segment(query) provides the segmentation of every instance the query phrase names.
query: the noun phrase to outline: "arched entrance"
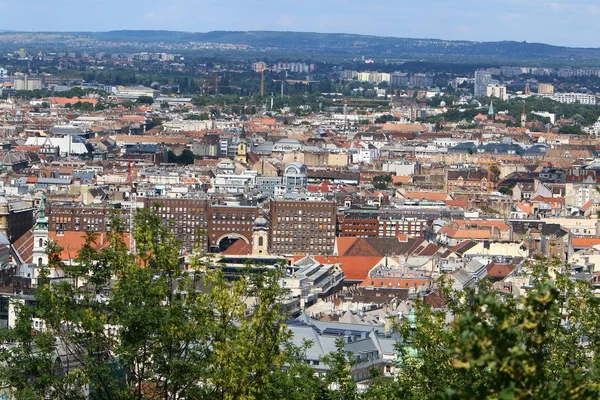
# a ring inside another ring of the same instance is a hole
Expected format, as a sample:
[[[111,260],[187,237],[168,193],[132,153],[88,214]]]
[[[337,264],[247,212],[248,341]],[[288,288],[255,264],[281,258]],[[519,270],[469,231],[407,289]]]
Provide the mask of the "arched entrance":
[[[247,243],[248,244],[250,244],[249,239],[244,236],[240,234],[234,233],[229,233],[220,237],[216,242],[219,249],[219,251],[223,252],[224,251],[228,248],[235,242],[240,239]]]

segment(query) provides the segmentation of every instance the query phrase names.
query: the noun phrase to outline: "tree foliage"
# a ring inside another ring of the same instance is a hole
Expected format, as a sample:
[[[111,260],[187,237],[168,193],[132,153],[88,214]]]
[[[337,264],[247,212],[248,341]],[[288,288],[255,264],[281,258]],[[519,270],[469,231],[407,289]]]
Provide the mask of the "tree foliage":
[[[114,219],[107,246],[99,246],[100,236],[86,231],[84,244],[72,262],[63,262],[60,247],[48,242],[48,266],[43,268],[34,302],[19,302],[15,328],[0,332],[3,343],[11,343],[0,350],[0,384],[12,388],[16,399],[86,399],[83,387],[89,387],[91,399],[373,399],[419,399],[509,398],[580,399],[597,398],[600,394],[600,300],[593,296],[590,284],[560,272],[561,264],[541,262],[531,267],[533,277],[526,296],[516,297],[493,289],[487,282],[462,292],[452,292],[442,277],[441,292],[447,307],[438,311],[417,299],[415,323],[403,319],[397,326],[401,339],[397,344],[397,378],[390,380],[374,370],[368,391],[360,392],[352,379],[353,357],[345,352],[343,341],[337,342],[337,351],[321,359],[330,369],[324,376],[315,376],[313,368],[304,362],[311,341],[298,346],[292,343],[282,299],[286,291],[279,285],[282,268],[262,269],[261,273],[246,271],[234,280],[227,280],[220,269],[211,269],[213,263],[201,256],[183,264],[177,242],[154,208],[135,213],[135,256],[130,254],[121,221]],[[61,271],[63,278],[51,280],[51,271]]]

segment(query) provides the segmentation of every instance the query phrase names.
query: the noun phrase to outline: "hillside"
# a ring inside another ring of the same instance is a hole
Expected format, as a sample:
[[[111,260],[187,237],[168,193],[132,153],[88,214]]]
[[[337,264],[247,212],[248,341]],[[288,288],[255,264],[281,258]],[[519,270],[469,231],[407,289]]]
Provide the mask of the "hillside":
[[[489,42],[460,41],[436,39],[417,39],[373,36],[352,34],[297,32],[258,31],[215,31],[203,33],[151,30],[123,30],[104,32],[41,32],[37,33],[17,32],[0,32],[0,45],[29,45],[39,47],[79,47],[84,46],[101,47],[109,43],[114,47],[116,41],[117,47],[128,48],[177,45],[181,47],[192,42],[201,42],[237,44],[248,45],[257,50],[281,51],[287,53],[291,51],[300,51],[311,55],[328,54],[340,56],[383,56],[391,58],[443,58],[450,62],[454,58],[462,58],[532,60],[551,60],[575,64],[593,61],[600,61],[600,48],[573,48],[534,43],[507,41]]]

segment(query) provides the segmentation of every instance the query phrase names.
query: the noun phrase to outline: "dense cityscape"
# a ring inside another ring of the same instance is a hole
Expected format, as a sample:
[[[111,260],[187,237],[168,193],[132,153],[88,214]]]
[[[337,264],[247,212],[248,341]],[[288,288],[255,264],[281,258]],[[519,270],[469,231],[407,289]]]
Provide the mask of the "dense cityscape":
[[[417,61],[370,54],[309,57],[251,43],[195,41],[173,42],[108,38],[35,41],[1,39],[0,58],[0,395],[4,399],[102,399],[291,398],[295,399],[496,398],[597,398],[599,394],[600,204],[600,68],[569,60],[551,62],[501,59],[490,62]]]

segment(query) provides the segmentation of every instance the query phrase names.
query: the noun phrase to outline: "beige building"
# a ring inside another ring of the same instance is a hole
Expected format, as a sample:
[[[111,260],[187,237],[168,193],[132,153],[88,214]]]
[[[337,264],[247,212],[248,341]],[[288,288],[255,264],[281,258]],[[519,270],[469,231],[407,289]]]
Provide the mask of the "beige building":
[[[543,83],[539,83],[538,86],[538,94],[545,94],[543,95],[549,94],[553,94],[554,92],[554,86],[551,84]]]
[[[314,152],[302,152],[293,152],[285,153],[283,157],[283,162],[286,164],[293,162],[299,162],[309,166],[321,166],[344,167],[348,165],[348,154],[342,153]]]
[[[500,99],[504,100],[508,100],[508,96],[506,87],[505,85],[495,84],[489,84],[486,89],[486,93],[487,97],[499,98]]]
[[[36,77],[31,77],[24,75],[25,76],[15,78],[14,85],[15,90],[19,91],[20,90],[25,90],[29,91],[34,90],[42,90],[42,78]]]

